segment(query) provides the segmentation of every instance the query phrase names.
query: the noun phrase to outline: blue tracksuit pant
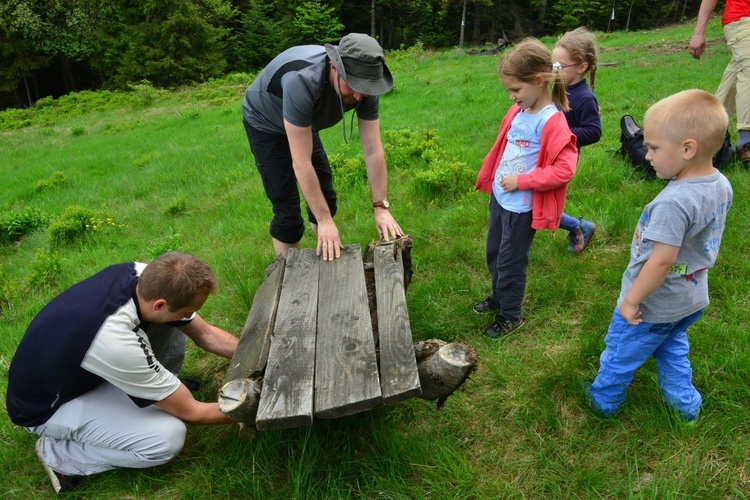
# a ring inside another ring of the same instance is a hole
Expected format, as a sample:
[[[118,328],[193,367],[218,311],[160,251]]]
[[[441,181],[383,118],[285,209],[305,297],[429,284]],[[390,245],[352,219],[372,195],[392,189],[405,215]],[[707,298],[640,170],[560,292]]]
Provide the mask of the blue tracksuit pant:
[[[658,381],[662,391],[663,400],[678,411],[682,417],[689,421],[695,419],[702,403],[702,397],[692,383],[692,371],[688,357],[689,349],[687,329],[701,317],[702,310],[672,323],[642,323],[636,326],[629,325],[616,307],[605,340],[606,347],[600,358],[600,368],[595,380],[589,389],[589,395],[592,406],[604,416],[611,416],[625,401],[627,388],[633,380],[635,371],[653,355],[656,361],[658,370]]]

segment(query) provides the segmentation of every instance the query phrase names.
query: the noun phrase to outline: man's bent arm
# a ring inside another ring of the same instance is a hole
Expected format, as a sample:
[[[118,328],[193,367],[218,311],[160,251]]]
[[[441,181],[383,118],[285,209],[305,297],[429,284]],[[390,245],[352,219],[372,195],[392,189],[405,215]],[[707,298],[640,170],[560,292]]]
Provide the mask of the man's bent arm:
[[[293,162],[294,173],[306,202],[318,222],[318,240],[317,251],[319,255],[322,251],[324,260],[331,260],[335,257],[339,257],[341,244],[338,229],[335,224],[329,208],[321,189],[320,184],[312,164],[313,135],[311,127],[300,127],[283,120],[289,144]]]
[[[197,314],[190,323],[179,327],[197,345],[201,348],[206,351],[226,358],[231,359],[235,352],[239,339],[228,332],[209,324]]]
[[[183,383],[177,390],[165,399],[154,404],[155,405],[170,414],[178,418],[188,424],[228,424],[235,423],[235,421],[221,412],[218,407],[218,403],[206,403],[195,400],[190,392]]]
[[[717,6],[718,0],[703,0],[701,3],[693,36],[689,44],[688,50],[694,58],[699,59],[703,53],[706,47],[706,38],[705,33],[711,14]]]
[[[358,124],[361,144],[366,165],[368,180],[370,187],[373,202],[379,202],[387,199],[387,171],[384,151],[381,140],[379,124],[379,120],[367,120],[359,119]],[[394,238],[404,234],[399,225],[388,210],[384,208],[376,207],[374,215],[377,229],[381,238],[387,241],[389,240],[389,232]]]

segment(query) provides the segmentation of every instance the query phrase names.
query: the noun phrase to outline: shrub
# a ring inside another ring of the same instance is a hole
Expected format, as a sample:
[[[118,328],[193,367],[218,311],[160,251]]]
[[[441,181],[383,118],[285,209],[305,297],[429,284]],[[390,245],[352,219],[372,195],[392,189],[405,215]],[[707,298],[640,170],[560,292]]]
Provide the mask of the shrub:
[[[347,158],[340,154],[330,156],[329,161],[331,165],[332,172],[334,172],[336,183],[343,185],[353,185],[360,184],[367,181],[366,165],[362,155],[351,158]]]
[[[84,127],[80,126],[76,126],[71,128],[71,135],[75,137],[80,136],[85,134],[85,130]]]
[[[405,129],[396,131],[392,130],[388,130],[384,132],[384,147],[389,167],[396,169],[407,169],[420,161],[427,151],[432,151],[431,156],[438,156],[442,153],[442,149],[439,145],[439,139],[435,131],[422,129],[417,130]]]
[[[23,128],[31,125],[32,123],[29,111],[25,109],[19,109],[11,108],[13,109],[8,109],[0,113],[0,130],[11,130]]]
[[[442,198],[455,197],[459,196],[472,187],[472,174],[465,163],[455,160],[451,161],[443,159],[440,159],[432,162],[427,170],[420,171],[416,173],[415,178],[416,186],[418,191],[426,195],[438,198]]]
[[[18,241],[24,236],[39,228],[47,225],[49,220],[48,216],[39,210],[27,208],[20,212],[10,211],[0,213],[0,244],[10,243]]]
[[[169,205],[165,209],[163,213],[168,216],[176,217],[180,216],[184,214],[188,211],[187,206],[186,198],[187,197],[183,196],[178,199],[174,201]]]
[[[42,287],[47,287],[53,285],[60,276],[62,267],[62,259],[60,253],[56,251],[52,251],[41,249],[36,252],[34,260],[31,265],[31,275],[28,282],[33,286]]]
[[[50,244],[68,243],[73,241],[84,235],[88,231],[92,229],[96,229],[96,225],[91,225],[95,220],[95,213],[89,209],[78,206],[68,206],[56,220],[51,223],[48,229]]]
[[[34,189],[37,193],[51,188],[63,185],[67,183],[67,179],[63,172],[59,171],[55,171],[49,179],[43,180],[38,181]]]
[[[159,96],[166,92],[154,88],[149,80],[142,80],[140,83],[127,85],[134,95],[133,104],[134,107],[149,107]]]

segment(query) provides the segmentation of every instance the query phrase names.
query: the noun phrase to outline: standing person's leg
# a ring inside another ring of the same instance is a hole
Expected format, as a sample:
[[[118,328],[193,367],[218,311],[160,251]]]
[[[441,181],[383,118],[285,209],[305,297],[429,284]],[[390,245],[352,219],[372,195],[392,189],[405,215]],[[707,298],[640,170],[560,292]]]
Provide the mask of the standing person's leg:
[[[684,419],[690,421],[695,419],[702,405],[702,396],[694,386],[691,379],[693,374],[688,356],[690,350],[686,330],[702,316],[702,310],[679,321],[670,329],[666,339],[653,353],[657,363],[659,383],[665,402],[677,410]]]
[[[288,141],[286,135],[265,133],[252,128],[243,120],[250,145],[267,196],[272,203],[274,216],[271,221],[269,232],[272,236],[275,252],[285,257],[288,249],[294,247],[298,247],[304,233],[304,222],[301,214],[299,193]]]
[[[497,281],[497,266],[498,256],[503,238],[503,227],[501,217],[501,208],[493,194],[490,194],[488,230],[486,241],[486,262],[491,278],[491,293],[487,300],[490,309],[497,309],[498,299],[495,292],[495,285]],[[474,307],[476,310],[479,305]]]
[[[732,59],[730,63],[734,65],[736,69],[736,101],[737,125],[739,130],[750,130],[750,18],[744,18],[725,26],[724,32],[730,49],[732,53]]]
[[[147,329],[146,332],[154,354],[157,360],[168,370],[175,375],[178,375],[185,358],[186,344],[187,337],[182,331],[175,327],[161,324],[151,323]]]
[[[745,18],[724,26],[724,31],[727,42],[732,54],[732,58],[725,71],[716,94],[722,101],[730,116],[736,112],[737,118],[737,127],[739,135],[738,148],[740,159],[744,162],[750,161],[750,146],[746,146],[750,141],[750,18]]]
[[[40,445],[42,458],[49,467],[60,473],[73,476],[84,476],[103,472],[117,467],[144,468],[164,464],[173,459],[181,450],[185,442],[186,426],[182,421],[153,405],[141,409],[122,391],[109,383],[104,382],[91,391],[61,406],[45,424],[29,428],[30,432],[43,436]]]
[[[501,209],[501,216],[503,235],[495,265],[496,273],[493,291],[498,302],[501,312],[498,318],[515,323],[521,322],[523,318],[522,306],[525,295],[530,248],[536,231],[531,228],[532,213],[530,212],[520,214]]]
[[[600,367],[596,378],[589,388],[588,393],[592,406],[606,418],[616,412],[626,399],[626,392],[633,379],[636,370],[642,366],[666,338],[664,331],[670,329],[675,323],[659,324],[642,322],[638,325],[629,325],[616,308],[613,314],[609,328],[605,338],[605,348],[600,357]]]

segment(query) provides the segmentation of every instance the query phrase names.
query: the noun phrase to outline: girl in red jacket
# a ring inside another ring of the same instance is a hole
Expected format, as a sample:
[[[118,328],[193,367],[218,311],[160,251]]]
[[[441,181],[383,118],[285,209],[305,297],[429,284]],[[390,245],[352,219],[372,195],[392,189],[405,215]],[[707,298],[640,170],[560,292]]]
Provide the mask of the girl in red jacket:
[[[525,293],[529,252],[536,230],[558,228],[563,211],[567,186],[574,174],[577,161],[576,139],[570,130],[563,112],[569,109],[560,64],[553,65],[551,51],[537,39],[527,39],[516,46],[500,61],[498,71],[501,83],[514,103],[503,118],[496,143],[485,158],[476,182],[476,189],[490,193],[489,223],[486,247],[487,264],[492,278],[492,293],[486,300],[473,307],[479,313],[498,311],[495,323],[484,332],[493,339],[507,334],[523,325],[522,305]]]

